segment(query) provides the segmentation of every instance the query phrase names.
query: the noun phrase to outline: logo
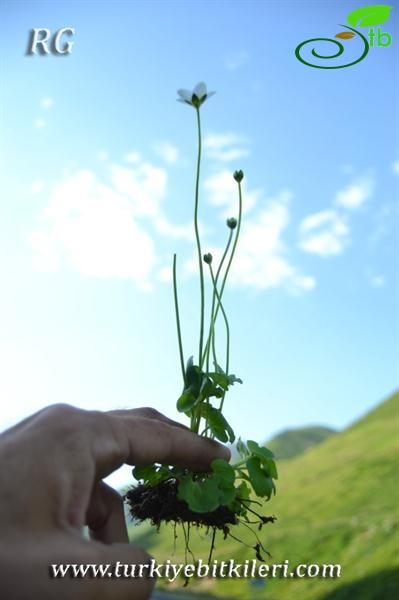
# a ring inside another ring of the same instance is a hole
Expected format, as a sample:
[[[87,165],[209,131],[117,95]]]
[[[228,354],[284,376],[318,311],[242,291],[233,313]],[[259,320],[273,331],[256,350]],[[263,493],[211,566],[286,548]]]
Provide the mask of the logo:
[[[46,28],[36,28],[31,30],[29,34],[28,45],[26,53],[28,55],[32,55],[36,54],[47,55],[51,54],[56,55],[67,55],[71,53],[73,41],[62,42],[63,36],[73,36],[75,32],[75,29],[70,27],[65,27],[58,30],[52,36],[50,30]]]
[[[295,51],[296,58],[305,65],[316,68],[327,69],[334,69],[343,68],[355,65],[365,58],[372,47],[384,48],[389,46],[392,41],[392,36],[388,33],[382,31],[379,26],[375,31],[375,27],[384,23],[389,19],[390,13],[392,6],[384,5],[373,5],[361,8],[352,11],[347,17],[347,21],[349,25],[340,25],[347,30],[340,32],[334,36],[340,40],[350,40],[358,36],[361,41],[361,56],[347,64],[339,65],[330,65],[326,66],[318,64],[313,64],[304,59],[301,53],[305,45],[320,41],[332,43],[338,48],[335,54],[329,55],[319,55],[313,47],[311,53],[316,59],[329,60],[337,58],[343,54],[345,49],[343,44],[336,39],[326,38],[315,38],[305,41],[298,45]],[[368,27],[370,31],[363,33],[354,27]]]

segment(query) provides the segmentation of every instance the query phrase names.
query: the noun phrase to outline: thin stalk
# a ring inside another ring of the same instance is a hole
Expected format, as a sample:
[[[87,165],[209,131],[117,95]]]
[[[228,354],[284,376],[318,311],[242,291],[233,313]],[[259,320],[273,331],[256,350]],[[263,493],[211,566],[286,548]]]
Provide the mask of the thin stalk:
[[[233,248],[232,249],[227,267],[225,272],[220,290],[220,301],[217,306],[215,312],[214,323],[216,320],[220,304],[222,298],[227,278],[236,249],[238,239],[240,232],[242,216],[242,195],[241,182],[237,182],[238,183],[239,199],[239,211],[237,223],[237,229],[233,244]]]
[[[200,278],[200,325],[199,348],[198,363],[200,365],[203,351],[204,323],[205,301],[204,280],[201,245],[198,224],[199,187],[200,176],[201,156],[202,149],[201,130],[200,112],[199,107],[196,107],[197,118],[198,140],[197,168],[196,171],[195,195],[194,218],[194,227],[196,240],[198,259]],[[191,417],[191,430],[198,433],[201,419],[200,410],[200,404],[196,411],[194,407]]]
[[[178,339],[179,351],[181,367],[183,377],[184,385],[186,385],[186,381],[185,364],[183,351],[180,322],[179,309],[177,290],[176,264],[176,263],[176,254],[173,255],[173,279],[174,301],[176,320]]]
[[[222,303],[221,302],[221,298],[216,286],[216,280],[214,276],[211,264],[210,263],[209,267],[215,294],[218,301],[218,305],[222,312],[224,318],[226,329],[226,373],[228,374],[229,363],[230,345],[230,330],[228,321],[227,316]],[[212,336],[214,339],[214,330],[215,320],[213,320],[212,327]],[[215,364],[216,362],[216,356],[214,355]]]
[[[200,327],[199,350],[199,364],[201,361],[203,347],[204,325],[205,298],[204,289],[204,281],[201,246],[199,234],[198,223],[199,186],[200,175],[201,153],[202,148],[201,135],[201,131],[200,110],[198,106],[196,109],[197,116],[198,138],[198,144],[197,167],[195,190],[194,225],[197,249],[200,275],[200,291],[201,295],[200,314]]]
[[[203,363],[206,357],[206,371],[209,372],[209,365],[210,345],[212,341],[213,356],[216,363],[215,339],[214,332],[214,314],[215,308],[216,294],[215,289],[217,288],[217,284],[221,270],[229,250],[233,234],[233,230],[231,228],[230,231],[229,238],[223,255],[217,270],[215,280],[215,285],[213,291],[210,323],[209,332],[207,340],[204,351],[204,355],[201,361],[200,368],[202,368]]]

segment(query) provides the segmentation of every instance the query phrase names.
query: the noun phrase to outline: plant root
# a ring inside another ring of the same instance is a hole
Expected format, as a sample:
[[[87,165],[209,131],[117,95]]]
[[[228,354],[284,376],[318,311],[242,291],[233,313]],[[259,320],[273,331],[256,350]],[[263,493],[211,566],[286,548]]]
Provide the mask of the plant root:
[[[170,479],[151,487],[147,485],[140,484],[131,488],[125,495],[124,499],[129,506],[129,511],[134,521],[143,521],[148,520],[155,526],[159,528],[161,524],[170,522],[183,524],[186,523],[223,530],[228,525],[234,525],[238,524],[238,519],[236,515],[225,506],[221,506],[212,512],[200,513],[190,510],[186,502],[177,497],[178,484],[176,479]]]

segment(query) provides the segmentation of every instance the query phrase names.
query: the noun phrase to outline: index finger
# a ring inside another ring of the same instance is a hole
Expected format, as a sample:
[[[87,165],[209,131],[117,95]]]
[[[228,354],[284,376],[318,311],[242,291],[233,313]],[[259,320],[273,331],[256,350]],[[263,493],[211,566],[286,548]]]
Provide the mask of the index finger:
[[[230,452],[227,448],[215,441],[198,435],[187,429],[176,426],[170,422],[142,416],[133,410],[127,410],[116,413],[99,413],[106,417],[93,422],[93,432],[96,432],[93,442],[94,457],[99,474],[104,477],[123,464],[140,465],[159,463],[188,468],[195,471],[208,470],[213,459],[218,458],[229,460]]]

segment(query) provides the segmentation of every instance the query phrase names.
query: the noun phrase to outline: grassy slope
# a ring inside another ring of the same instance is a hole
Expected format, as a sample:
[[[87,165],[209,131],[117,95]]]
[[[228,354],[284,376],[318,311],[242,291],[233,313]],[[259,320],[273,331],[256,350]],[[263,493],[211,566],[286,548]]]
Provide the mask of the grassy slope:
[[[307,449],[324,441],[330,436],[336,432],[332,429],[326,427],[316,426],[313,426],[284,431],[277,435],[264,445],[272,450],[278,460],[292,458],[300,455]]]
[[[246,580],[203,580],[190,586],[192,592],[210,591],[219,596],[249,600],[256,597],[271,600],[290,600],[294,598],[309,600],[392,600],[395,596],[395,570],[399,565],[399,531],[398,522],[399,484],[397,471],[399,392],[348,429],[331,437],[295,459],[280,462],[280,477],[277,496],[265,508],[264,513],[277,515],[278,521],[263,528],[262,539],[273,555],[272,562],[277,563],[289,559],[291,566],[301,563],[342,563],[342,575],[340,579],[266,579],[264,587],[253,589]],[[159,535],[148,529],[141,531],[143,545],[147,546],[159,562],[168,558],[178,562],[181,557],[177,551],[172,558],[173,534],[165,528]],[[251,551],[232,540],[218,541],[214,557],[224,561],[233,557],[241,561],[254,556]],[[193,532],[191,545],[197,557],[206,558],[210,540]],[[181,533],[177,545],[178,550],[184,547]],[[245,537],[246,531],[240,530],[237,535]]]

